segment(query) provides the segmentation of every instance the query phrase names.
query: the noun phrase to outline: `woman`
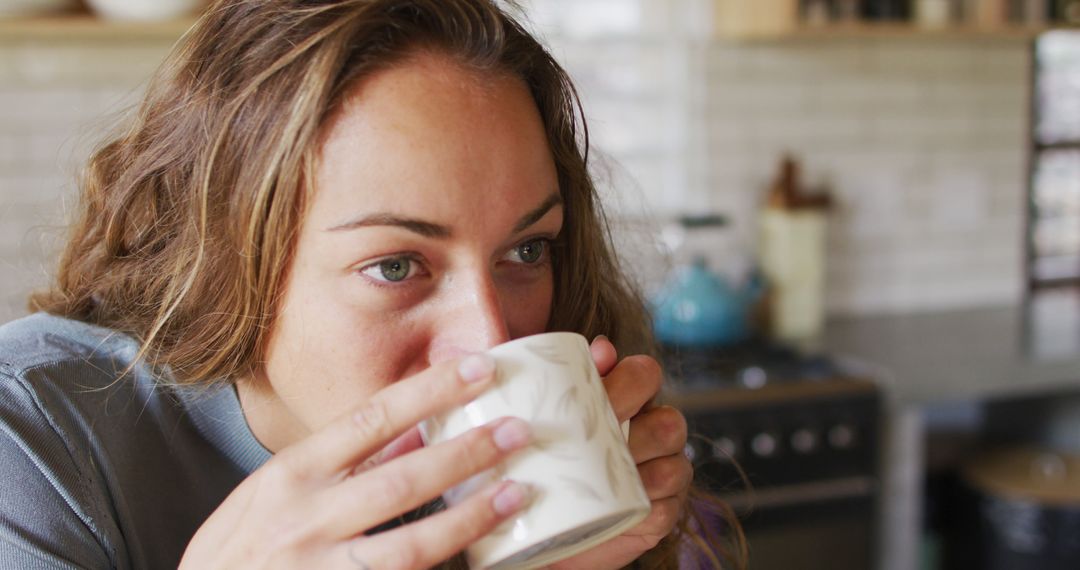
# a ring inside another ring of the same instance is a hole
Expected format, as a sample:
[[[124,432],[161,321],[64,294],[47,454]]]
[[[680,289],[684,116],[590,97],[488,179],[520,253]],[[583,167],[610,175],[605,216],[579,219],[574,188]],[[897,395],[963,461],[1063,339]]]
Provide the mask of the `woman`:
[[[82,187],[82,205],[53,288],[30,302],[37,314],[0,328],[0,417],[4,480],[16,482],[0,492],[0,558],[24,566],[114,568],[424,568],[452,558],[528,503],[528,489],[506,481],[451,509],[417,518],[418,509],[461,480],[490,467],[529,443],[529,427],[517,419],[498,420],[449,443],[422,449],[415,426],[421,419],[475,397],[491,379],[492,361],[477,353],[507,340],[552,329],[586,334],[618,418],[631,421],[630,448],[654,507],[641,525],[556,567],[619,568],[636,562],[675,568],[680,546],[705,543],[688,525],[691,468],[683,455],[687,425],[677,410],[650,404],[661,384],[660,367],[648,356],[616,356],[649,350],[643,307],[618,271],[588,173],[576,122],[574,92],[564,72],[520,26],[487,0],[229,0],[216,3],[180,43],[154,79],[132,125],[93,154]]]

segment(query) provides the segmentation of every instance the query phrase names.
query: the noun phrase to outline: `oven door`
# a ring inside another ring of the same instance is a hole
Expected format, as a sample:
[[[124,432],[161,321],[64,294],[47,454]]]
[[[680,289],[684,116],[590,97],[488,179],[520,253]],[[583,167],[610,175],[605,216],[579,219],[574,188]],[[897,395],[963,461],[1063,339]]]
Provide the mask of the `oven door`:
[[[686,453],[694,462],[696,483],[718,495],[734,509],[748,538],[751,570],[870,570],[875,563],[879,481],[878,474],[880,398],[876,391],[851,392],[814,398],[805,394],[774,401],[754,399],[763,395],[759,392],[742,395],[749,401],[725,407],[714,401],[712,409],[691,409],[687,416],[691,437]]]
[[[739,501],[737,496],[725,498],[736,506],[748,540],[750,554],[749,567],[755,570],[870,570],[873,565],[876,535],[876,493],[874,482],[863,477],[802,486],[770,489],[758,494],[757,501]],[[749,506],[738,504],[748,502]]]

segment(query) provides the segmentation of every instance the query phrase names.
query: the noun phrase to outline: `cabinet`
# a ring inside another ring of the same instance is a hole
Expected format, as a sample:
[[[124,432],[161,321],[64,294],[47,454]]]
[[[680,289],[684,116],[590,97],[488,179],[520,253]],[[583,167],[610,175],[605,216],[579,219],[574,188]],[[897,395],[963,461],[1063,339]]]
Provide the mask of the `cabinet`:
[[[928,38],[1006,38],[1029,39],[1080,16],[1072,14],[1061,2],[1050,0],[1043,4],[1038,0],[909,0],[712,0],[714,34],[719,39],[750,41],[781,41],[805,39],[907,37],[915,39]],[[1075,10],[1080,12],[1080,2]]]
[[[1080,285],[1080,106],[1076,105],[1080,97],[1080,31],[1055,31],[1038,36],[1034,43],[1032,83],[1028,196],[1028,218],[1026,244],[1026,272],[1030,292],[1051,286]]]

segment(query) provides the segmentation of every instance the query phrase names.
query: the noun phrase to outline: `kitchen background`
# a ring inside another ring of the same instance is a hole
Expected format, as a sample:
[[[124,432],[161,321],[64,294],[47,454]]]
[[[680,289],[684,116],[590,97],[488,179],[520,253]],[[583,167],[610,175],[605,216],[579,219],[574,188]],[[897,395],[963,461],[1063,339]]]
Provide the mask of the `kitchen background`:
[[[688,261],[689,246],[676,247],[673,219],[685,214],[723,213],[730,226],[695,248],[715,272],[744,278],[759,248],[763,204],[786,154],[798,158],[806,187],[826,190],[832,197],[823,259],[828,327],[808,348],[828,356],[807,358],[785,351],[745,365],[734,351],[721,351],[736,379],[721,381],[714,361],[707,370],[716,389],[688,400],[706,408],[692,418],[713,444],[694,448],[701,473],[734,456],[758,486],[758,521],[746,519],[758,568],[879,568],[989,568],[953,554],[941,544],[1055,544],[1040,511],[1010,517],[1027,525],[977,537],[948,537],[950,527],[991,528],[946,514],[974,512],[957,483],[971,453],[987,442],[1039,443],[1031,473],[1074,484],[1063,504],[1079,505],[1080,443],[1080,298],[1069,290],[1049,293],[1050,304],[1025,305],[1029,159],[1033,155],[1031,91],[1035,75],[1035,41],[1050,15],[1080,17],[1080,2],[996,0],[837,1],[751,0],[530,0],[522,2],[531,24],[578,83],[592,135],[594,165],[623,257],[651,295]],[[27,291],[46,283],[73,199],[78,168],[101,135],[114,127],[190,20],[148,24],[105,22],[80,14],[0,21],[0,323],[23,314]],[[1064,212],[1076,212],[1080,162],[1066,154],[1041,175]],[[1068,255],[1080,247],[1080,223],[1068,217],[1039,238]],[[895,8],[887,23],[825,22],[850,6]],[[870,377],[875,388],[854,381],[819,383],[831,396],[773,373]],[[1028,559],[996,556],[1001,569],[1058,568],[1037,549]],[[1080,122],[1080,102],[1055,98],[1062,125]],[[1063,568],[1076,568],[1079,547],[1067,551]],[[850,360],[857,374],[834,366],[832,357]],[[1011,7],[1024,22],[1005,24],[1005,7]],[[996,19],[984,20],[986,6],[1002,8]],[[1079,90],[1067,78],[1064,93]]]
[[[748,253],[756,241],[756,212],[784,151],[802,158],[808,183],[827,185],[837,198],[828,247],[827,304],[832,314],[890,313],[1010,302],[1021,293],[1030,46],[1021,36],[821,37],[737,42],[708,36],[708,3],[688,0],[533,0],[530,17],[580,86],[596,151],[609,159],[600,173],[612,181],[616,226],[656,229],[662,218],[641,219],[645,212],[669,215],[705,209],[726,212],[734,222],[734,243]],[[25,33],[8,23],[0,36],[0,223],[0,321],[22,314],[25,291],[45,282],[79,164],[115,115],[136,99],[141,86],[180,33]],[[656,243],[635,238],[624,254],[654,285],[658,274]],[[726,249],[714,252],[718,268],[731,262]]]

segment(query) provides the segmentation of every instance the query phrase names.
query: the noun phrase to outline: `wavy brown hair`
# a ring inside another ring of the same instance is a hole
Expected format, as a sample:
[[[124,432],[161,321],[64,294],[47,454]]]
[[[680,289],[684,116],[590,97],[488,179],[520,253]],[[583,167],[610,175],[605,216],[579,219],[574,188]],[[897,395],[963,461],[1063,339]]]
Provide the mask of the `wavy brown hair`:
[[[567,74],[522,26],[490,0],[223,0],[215,3],[182,39],[153,78],[132,122],[93,153],[81,182],[81,203],[52,289],[33,295],[29,307],[119,330],[141,341],[143,358],[180,384],[210,384],[245,376],[261,364],[287,273],[323,128],[356,81],[423,51],[438,53],[478,73],[513,75],[525,81],[542,117],[557,170],[565,211],[564,228],[554,260],[555,295],[548,329],[575,331],[590,338],[605,333],[623,353],[653,352],[645,307],[631,283],[623,277],[588,169],[588,137],[576,92]],[[677,568],[680,552],[698,561],[742,567],[746,552],[733,517],[724,510],[728,533],[694,518],[701,509],[687,507],[677,530],[637,563],[649,568]],[[693,505],[724,506],[695,490]]]

